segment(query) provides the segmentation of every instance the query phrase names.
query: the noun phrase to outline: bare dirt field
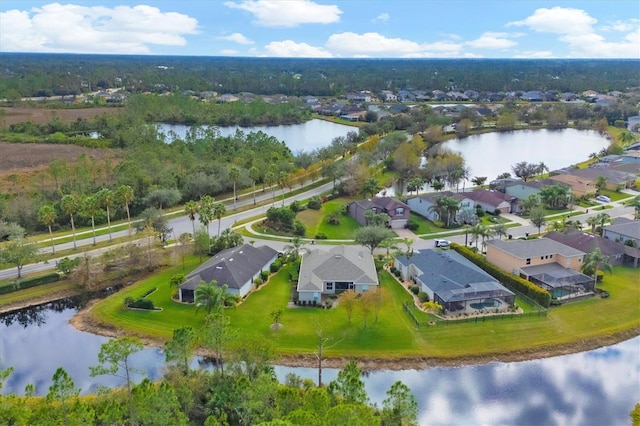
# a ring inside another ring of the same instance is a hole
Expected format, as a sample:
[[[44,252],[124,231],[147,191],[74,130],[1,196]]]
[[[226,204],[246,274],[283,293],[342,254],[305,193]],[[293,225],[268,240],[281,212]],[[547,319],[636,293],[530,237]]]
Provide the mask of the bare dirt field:
[[[12,107],[2,107],[0,110],[0,124],[4,127],[22,122],[30,121],[35,124],[43,124],[47,123],[56,117],[65,122],[71,122],[75,121],[79,118],[88,119],[105,114],[116,114],[123,110],[119,108],[110,107],[75,109],[60,109]]]

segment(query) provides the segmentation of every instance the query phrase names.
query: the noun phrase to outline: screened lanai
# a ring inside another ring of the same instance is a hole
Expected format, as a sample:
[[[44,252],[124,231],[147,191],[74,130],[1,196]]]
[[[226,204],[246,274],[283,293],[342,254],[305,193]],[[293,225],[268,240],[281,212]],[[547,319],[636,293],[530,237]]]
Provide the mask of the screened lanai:
[[[446,313],[472,313],[480,311],[503,311],[507,310],[513,306],[515,301],[515,294],[495,281],[469,283],[462,285],[442,277],[441,283],[428,285],[434,290],[433,299],[443,307]]]

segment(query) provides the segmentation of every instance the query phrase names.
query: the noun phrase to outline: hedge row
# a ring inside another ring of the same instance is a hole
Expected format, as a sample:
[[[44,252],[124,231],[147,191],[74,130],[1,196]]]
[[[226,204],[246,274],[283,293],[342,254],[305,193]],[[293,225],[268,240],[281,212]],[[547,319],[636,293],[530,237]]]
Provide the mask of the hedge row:
[[[549,292],[531,282],[520,277],[509,273],[488,262],[483,256],[474,252],[470,249],[458,244],[452,243],[451,248],[468,259],[495,278],[507,288],[513,291],[528,297],[545,308],[549,307],[551,300],[551,296]]]
[[[56,282],[60,280],[60,274],[54,272],[41,276],[30,278],[24,279],[18,282],[17,281],[0,287],[0,294],[4,294],[12,292],[20,289],[24,289],[37,286],[46,284]]]

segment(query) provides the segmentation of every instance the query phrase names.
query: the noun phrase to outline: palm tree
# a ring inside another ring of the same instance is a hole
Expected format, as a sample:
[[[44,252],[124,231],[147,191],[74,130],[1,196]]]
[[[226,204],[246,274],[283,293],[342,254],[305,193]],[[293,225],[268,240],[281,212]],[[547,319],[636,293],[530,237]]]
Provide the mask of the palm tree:
[[[623,131],[625,132],[621,132],[618,136],[618,140],[621,144],[623,148],[627,148],[630,144],[634,142],[636,138],[630,131]]]
[[[39,221],[47,226],[50,234],[51,245],[52,249],[52,253],[55,254],[55,247],[53,239],[52,230],[52,226],[56,219],[57,215],[54,206],[48,205],[42,205],[38,210],[37,215]]]
[[[626,203],[626,205],[634,208],[634,220],[640,220],[640,195],[636,195],[633,199]]]
[[[260,171],[257,167],[254,166],[249,169],[249,176],[252,181],[253,185],[253,204],[256,205],[256,183],[258,179],[259,179],[261,174]]]
[[[131,228],[130,207],[129,209],[130,204],[134,198],[134,193],[132,188],[128,185],[120,185],[116,190],[116,197],[124,206],[127,214],[128,224],[128,232],[131,236]]]
[[[284,251],[287,259],[295,257],[294,262],[299,256],[300,250],[304,250],[309,253],[309,250],[303,247],[305,244],[305,242],[300,236],[296,235],[290,240],[290,244],[284,247]]]
[[[274,186],[277,180],[277,176],[274,171],[270,171],[266,174],[265,179],[265,183],[271,188],[272,192],[272,201],[275,202],[275,190]]]
[[[599,247],[598,247],[589,253],[585,256],[584,261],[582,268],[582,272],[588,275],[592,275],[594,279],[594,285],[597,284],[597,274],[600,268],[607,271],[607,272],[612,273],[613,269],[610,263],[609,257],[604,255],[601,251]]]
[[[600,213],[595,216],[598,224],[600,225],[600,233],[599,231],[600,236],[602,236],[604,231],[604,226],[605,222],[609,220],[610,216],[606,213]]]
[[[95,195],[91,195],[86,197],[83,201],[82,210],[85,216],[89,216],[91,219],[93,235],[93,245],[96,245],[95,217],[95,216],[101,209],[100,203],[98,199]]]
[[[229,177],[233,183],[233,188],[234,210],[236,209],[236,205],[237,197],[236,188],[237,182],[240,176],[240,172],[239,168],[235,166],[231,166],[229,169]]]
[[[498,223],[490,228],[490,232],[492,236],[495,236],[499,238],[503,238],[507,236],[508,232],[507,228],[504,223]]]
[[[280,187],[281,187],[282,195],[282,206],[284,207],[285,196],[285,192],[284,189],[287,184],[288,178],[288,173],[284,171],[280,171],[277,176],[277,182]]]
[[[114,193],[110,190],[106,188],[100,190],[96,195],[101,205],[106,208],[107,217],[109,234],[109,241],[112,242],[112,236],[110,220],[110,207],[114,200]]]
[[[213,205],[212,210],[212,216],[216,218],[218,221],[218,237],[220,237],[221,227],[221,221],[222,217],[227,213],[226,208],[224,204],[219,202]]]
[[[374,197],[376,193],[380,192],[380,187],[377,180],[374,178],[368,178],[361,186],[359,192],[362,195],[366,197],[369,195],[370,197]]]
[[[214,198],[208,195],[204,195],[201,199],[199,205],[198,211],[199,215],[199,219],[202,224],[207,230],[207,234],[210,236],[209,224],[211,221],[213,216],[213,212]]]
[[[445,186],[445,184],[439,179],[437,179],[431,183],[432,188],[438,192],[442,190]]]
[[[203,307],[209,316],[213,310],[216,313],[221,313],[224,306],[232,303],[235,301],[235,297],[228,293],[228,285],[218,286],[217,280],[213,280],[207,283],[203,281],[199,284],[194,293],[196,305],[196,314],[201,306]]]
[[[60,207],[62,211],[66,214],[70,216],[71,225],[72,229],[73,241],[73,246],[75,250],[77,248],[76,243],[76,239],[74,219],[74,213],[77,213],[80,209],[81,206],[80,201],[77,197],[71,194],[68,194],[63,196],[60,202]]]
[[[487,227],[483,223],[478,223],[470,227],[468,231],[471,235],[471,241],[475,243],[476,250],[478,247],[478,242],[482,237],[482,243],[484,246],[484,241],[489,235]]]
[[[607,184],[606,178],[603,176],[598,176],[596,179],[595,188],[596,186],[596,193],[599,194],[600,194],[602,190],[606,187],[606,182]]]
[[[192,228],[193,232],[192,235],[195,235],[195,222],[196,216],[199,212],[199,204],[193,200],[189,201],[185,204],[185,213],[188,215],[189,219],[192,223]]]
[[[455,218],[455,214],[460,207],[459,201],[452,197],[444,197],[443,204],[444,208],[447,214],[447,227],[449,227],[451,222],[451,217]]]

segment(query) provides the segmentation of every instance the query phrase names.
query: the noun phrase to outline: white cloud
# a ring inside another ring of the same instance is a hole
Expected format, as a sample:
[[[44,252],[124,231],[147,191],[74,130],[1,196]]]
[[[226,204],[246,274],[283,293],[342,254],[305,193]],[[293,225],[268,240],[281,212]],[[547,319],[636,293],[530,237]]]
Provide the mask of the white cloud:
[[[601,30],[606,31],[612,31],[625,32],[632,31],[640,27],[640,19],[630,19],[626,21],[619,20],[606,25],[601,26]]]
[[[254,44],[254,41],[251,40],[245,37],[243,34],[239,33],[233,33],[233,34],[226,36],[221,36],[217,39],[229,41],[236,43],[245,45]]]
[[[325,46],[327,50],[337,55],[351,57],[361,57],[365,56],[372,57],[452,57],[460,54],[461,45],[457,43],[446,41],[431,43],[419,43],[409,40],[397,38],[389,38],[381,34],[375,32],[360,34],[349,32],[334,34],[329,37]]]
[[[320,47],[315,47],[305,43],[297,43],[291,40],[283,40],[285,41],[272,42],[266,45],[265,49],[267,56],[280,57],[305,57],[328,58],[334,57],[331,53]]]
[[[464,44],[473,48],[486,49],[506,49],[517,45],[517,42],[508,39],[509,34],[505,33],[491,32],[486,32],[477,39],[470,41]]]
[[[558,39],[568,45],[570,50],[569,56],[574,57],[605,58],[638,58],[640,54],[640,29],[636,26],[632,28],[636,30],[626,34],[622,40],[614,41],[608,41],[602,36],[596,33],[593,27],[598,21],[583,10],[570,8],[555,7],[551,9],[544,8],[536,10],[534,14],[523,20],[509,23],[506,26],[526,26],[536,31],[557,34],[559,35]],[[617,25],[618,31],[624,31],[627,27],[623,25]]]
[[[342,12],[337,5],[321,5],[309,0],[257,0],[255,1],[245,0],[238,3],[229,1],[224,3],[229,8],[247,11],[253,15],[257,24],[269,27],[294,27],[304,24],[327,24],[339,22]]]
[[[385,23],[389,21],[390,17],[391,16],[387,13],[382,13],[372,20],[373,23]]]
[[[53,3],[27,11],[10,10],[0,14],[0,51],[40,52],[99,53],[125,53],[130,54],[151,53],[150,45],[185,46],[186,42],[184,35],[197,33],[197,20],[184,14],[169,12],[161,12],[158,8],[142,5],[132,7],[126,6],[105,7],[101,6],[87,7],[79,5]]]
[[[231,49],[222,49],[221,51],[220,49],[220,54],[223,55],[237,55],[239,52],[237,50]]]
[[[540,58],[554,58],[555,56],[553,52],[551,51],[546,50],[544,51],[527,51],[519,53],[513,56],[515,58],[529,59]]]

